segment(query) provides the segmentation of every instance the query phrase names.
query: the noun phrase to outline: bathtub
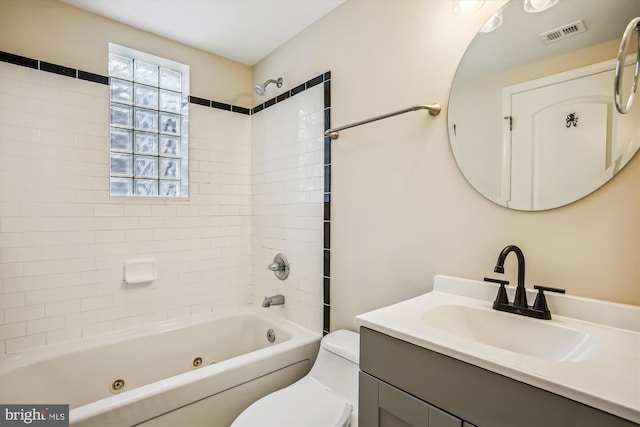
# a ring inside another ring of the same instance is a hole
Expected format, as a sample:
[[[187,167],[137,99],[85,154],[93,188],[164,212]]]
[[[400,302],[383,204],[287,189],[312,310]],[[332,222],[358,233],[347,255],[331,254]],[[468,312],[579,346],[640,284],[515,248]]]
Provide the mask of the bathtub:
[[[235,417],[254,401],[267,394],[292,383],[307,374],[317,355],[321,336],[280,317],[275,312],[262,309],[235,309],[203,315],[123,333],[91,338],[0,358],[0,403],[45,404],[70,404],[70,426],[126,426],[141,425],[147,427],[172,426],[229,426]],[[274,342],[269,342],[268,330],[273,330]]]

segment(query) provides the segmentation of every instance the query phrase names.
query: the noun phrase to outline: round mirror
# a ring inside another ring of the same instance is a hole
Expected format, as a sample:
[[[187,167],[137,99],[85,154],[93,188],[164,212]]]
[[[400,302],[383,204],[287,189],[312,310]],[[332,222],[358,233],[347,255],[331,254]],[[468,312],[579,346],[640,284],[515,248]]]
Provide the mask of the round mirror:
[[[500,9],[480,30],[467,49],[456,72],[449,99],[448,116],[449,137],[453,153],[460,169],[471,185],[484,196],[499,205],[519,210],[538,211],[566,205],[591,193],[616,175],[636,153],[640,145],[640,107],[637,102],[628,114],[618,114],[613,103],[614,71],[622,34],[631,19],[640,15],[640,0],[561,0],[557,1],[511,0]],[[632,83],[638,46],[636,36],[626,55],[622,91],[628,94]],[[544,11],[535,9],[536,5],[552,6]]]

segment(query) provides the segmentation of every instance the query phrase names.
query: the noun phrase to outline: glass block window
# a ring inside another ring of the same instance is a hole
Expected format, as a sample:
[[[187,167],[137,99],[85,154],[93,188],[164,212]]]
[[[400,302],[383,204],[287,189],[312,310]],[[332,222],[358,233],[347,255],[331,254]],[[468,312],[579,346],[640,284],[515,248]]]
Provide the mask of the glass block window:
[[[109,64],[110,88],[110,157],[110,195],[115,196],[188,197],[188,66],[110,43]]]

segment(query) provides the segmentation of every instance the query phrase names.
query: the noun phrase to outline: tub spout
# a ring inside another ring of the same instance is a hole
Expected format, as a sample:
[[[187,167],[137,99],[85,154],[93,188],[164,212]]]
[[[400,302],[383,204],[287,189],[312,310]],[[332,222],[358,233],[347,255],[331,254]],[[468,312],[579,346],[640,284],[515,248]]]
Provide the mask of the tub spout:
[[[262,307],[268,308],[272,305],[282,305],[285,303],[285,299],[284,295],[279,294],[269,297],[265,297],[262,303]]]

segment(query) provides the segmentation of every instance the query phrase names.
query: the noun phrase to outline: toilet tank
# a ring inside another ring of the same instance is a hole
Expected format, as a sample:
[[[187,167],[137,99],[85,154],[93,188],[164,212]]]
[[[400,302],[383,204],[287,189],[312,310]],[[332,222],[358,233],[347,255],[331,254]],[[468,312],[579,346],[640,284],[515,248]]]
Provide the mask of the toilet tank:
[[[309,376],[350,401],[356,409],[358,401],[359,346],[359,334],[348,330],[338,330],[327,335],[322,339],[319,354],[309,374]]]

